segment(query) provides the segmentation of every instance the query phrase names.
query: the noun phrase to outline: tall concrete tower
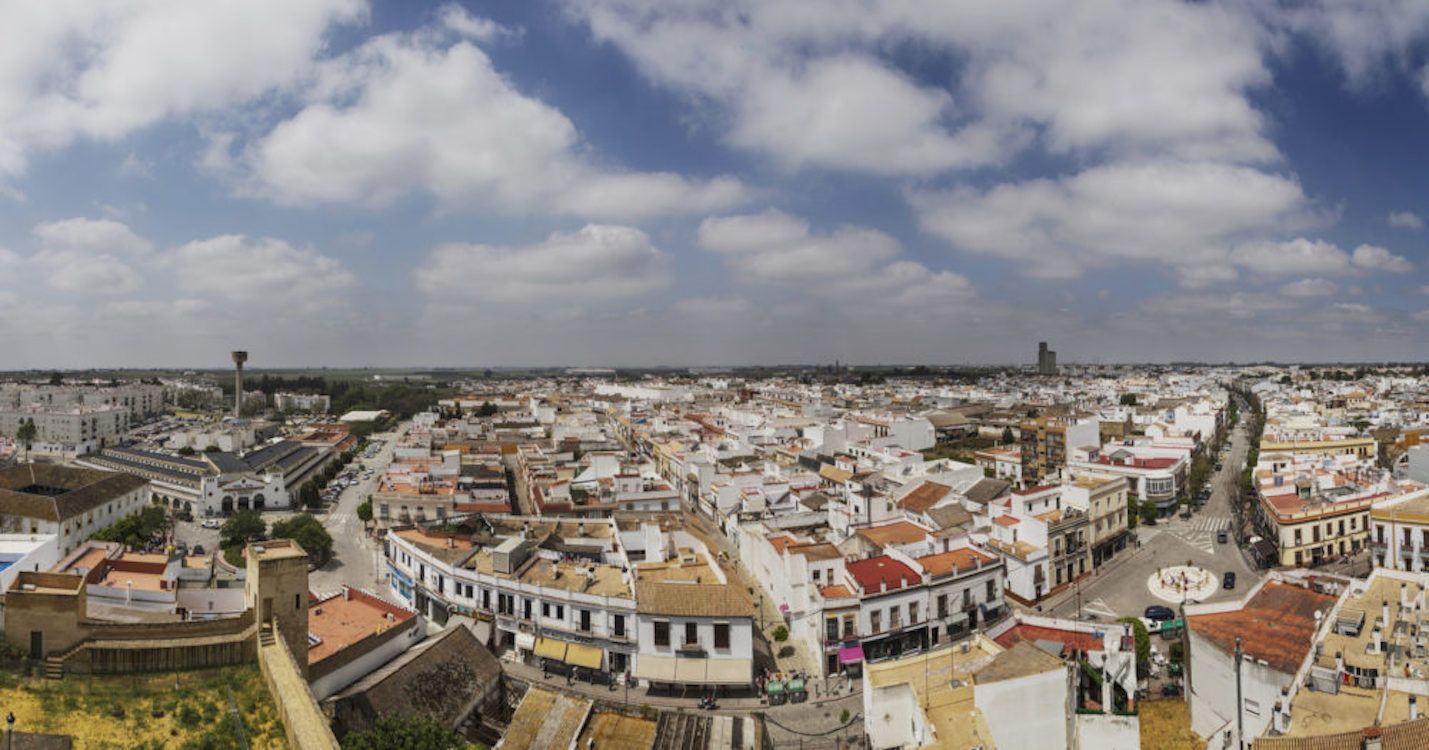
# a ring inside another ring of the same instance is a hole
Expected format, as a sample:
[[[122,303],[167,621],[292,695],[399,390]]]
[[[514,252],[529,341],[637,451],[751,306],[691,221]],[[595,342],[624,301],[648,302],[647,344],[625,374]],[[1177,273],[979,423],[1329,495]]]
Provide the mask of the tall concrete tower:
[[[248,360],[248,355],[246,351],[234,351],[230,354],[236,367],[235,378],[235,398],[233,415],[235,419],[241,418],[243,391],[243,371],[244,363]]]

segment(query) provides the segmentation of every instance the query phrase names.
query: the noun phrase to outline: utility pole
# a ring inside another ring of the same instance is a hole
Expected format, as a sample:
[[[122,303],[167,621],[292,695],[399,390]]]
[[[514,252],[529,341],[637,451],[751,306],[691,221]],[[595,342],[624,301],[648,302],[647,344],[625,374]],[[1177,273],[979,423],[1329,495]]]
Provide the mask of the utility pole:
[[[1237,635],[1235,643],[1235,661],[1237,732],[1237,748],[1243,750],[1244,746],[1243,733],[1243,705],[1241,671],[1243,656],[1242,638]]]

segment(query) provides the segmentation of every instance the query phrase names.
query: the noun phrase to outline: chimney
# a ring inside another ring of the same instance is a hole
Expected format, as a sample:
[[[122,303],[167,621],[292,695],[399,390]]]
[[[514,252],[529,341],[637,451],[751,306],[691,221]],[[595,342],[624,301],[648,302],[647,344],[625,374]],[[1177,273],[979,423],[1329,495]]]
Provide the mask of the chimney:
[[[1368,726],[1363,729],[1363,737],[1362,746],[1363,750],[1382,750],[1383,746],[1383,731],[1381,727],[1377,726]]]
[[[351,597],[351,590],[349,586],[343,586],[343,595],[344,601],[350,601]]]
[[[1336,670],[1336,680],[1338,681],[1344,673],[1344,661],[1342,652],[1337,651],[1335,656]]]
[[[235,388],[234,419],[241,418],[243,390],[243,368],[248,356],[247,351],[231,351],[231,357],[236,367],[235,376]]]
[[[1417,699],[1414,694],[1410,694],[1408,700],[1408,716],[1411,721],[1416,720],[1419,716],[1417,705]]]
[[[906,575],[900,575],[900,587],[905,589],[908,585],[908,580]]]
[[[879,583],[879,593],[885,593],[887,589],[887,584],[886,580],[880,578]]]
[[[1401,610],[1408,609],[1409,605],[1408,588],[1406,583],[1401,583],[1400,600],[1400,604]]]
[[[1387,600],[1382,600],[1382,614],[1381,616],[1382,626],[1384,630],[1388,630],[1390,626],[1389,609]]]

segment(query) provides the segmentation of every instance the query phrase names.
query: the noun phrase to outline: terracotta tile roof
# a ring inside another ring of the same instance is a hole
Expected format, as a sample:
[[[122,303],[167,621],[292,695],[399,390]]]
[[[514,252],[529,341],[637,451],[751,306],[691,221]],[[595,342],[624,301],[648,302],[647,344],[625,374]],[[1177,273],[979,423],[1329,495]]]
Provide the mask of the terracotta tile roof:
[[[823,597],[827,599],[832,598],[846,598],[854,596],[853,592],[848,589],[848,587],[841,585],[822,587],[819,591]]]
[[[744,589],[737,586],[721,584],[704,584],[673,582],[644,582],[636,581],[636,612],[660,615],[698,617],[753,617],[754,604]]]
[[[1252,745],[1253,750],[1362,750],[1368,727],[1363,730],[1311,737],[1301,736],[1268,736],[1257,738]],[[1379,730],[1382,741],[1382,750],[1420,750],[1429,746],[1429,716],[1415,720],[1374,728]]]
[[[911,586],[921,584],[921,576],[907,565],[887,556],[879,556],[848,563],[845,568],[867,595],[878,594],[881,590],[894,591],[903,588],[905,584]]]
[[[1315,615],[1317,611],[1328,612],[1336,601],[1335,597],[1298,586],[1271,580],[1240,610],[1213,614],[1193,615],[1188,618],[1192,631],[1210,641],[1227,653],[1234,652],[1235,637],[1242,636],[1244,651],[1252,657],[1265,660],[1271,667],[1283,673],[1294,673],[1310,648],[1316,625]]]
[[[912,523],[905,521],[899,521],[878,526],[857,528],[857,533],[880,547],[891,545],[916,543],[922,541],[928,537],[928,531]]]
[[[1090,651],[1100,651],[1105,649],[1105,638],[1094,638],[1092,634],[1026,624],[1018,624],[993,639],[998,645],[1009,648],[1020,642],[1055,641],[1064,645],[1063,655],[1072,650],[1085,652]],[[1099,632],[1120,634],[1120,628],[1116,627]]]
[[[951,487],[936,482],[926,481],[907,494],[898,502],[898,506],[907,510],[917,513],[922,513],[926,512],[943,499],[951,492]]]
[[[1010,527],[1018,524],[1020,520],[1009,514],[1004,514],[993,519],[993,522],[1005,527]]]
[[[994,562],[998,559],[969,548],[960,548],[941,553],[917,558],[918,562],[930,576],[943,576],[976,569],[979,562],[984,565]]]

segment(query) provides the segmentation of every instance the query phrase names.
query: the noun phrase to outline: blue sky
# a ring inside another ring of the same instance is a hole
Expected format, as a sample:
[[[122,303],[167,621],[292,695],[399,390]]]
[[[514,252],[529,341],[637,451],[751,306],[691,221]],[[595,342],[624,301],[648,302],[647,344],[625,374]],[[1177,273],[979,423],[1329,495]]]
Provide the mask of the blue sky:
[[[705,365],[834,361],[964,363],[1028,361],[1044,338],[1068,361],[1425,359],[1429,308],[1425,250],[1429,168],[1429,4],[1412,2],[1188,3],[1160,0],[958,2],[538,0],[516,3],[402,3],[349,0],[89,3],[0,1],[0,327],[11,367],[223,365],[228,349],[248,348],[254,365]]]

